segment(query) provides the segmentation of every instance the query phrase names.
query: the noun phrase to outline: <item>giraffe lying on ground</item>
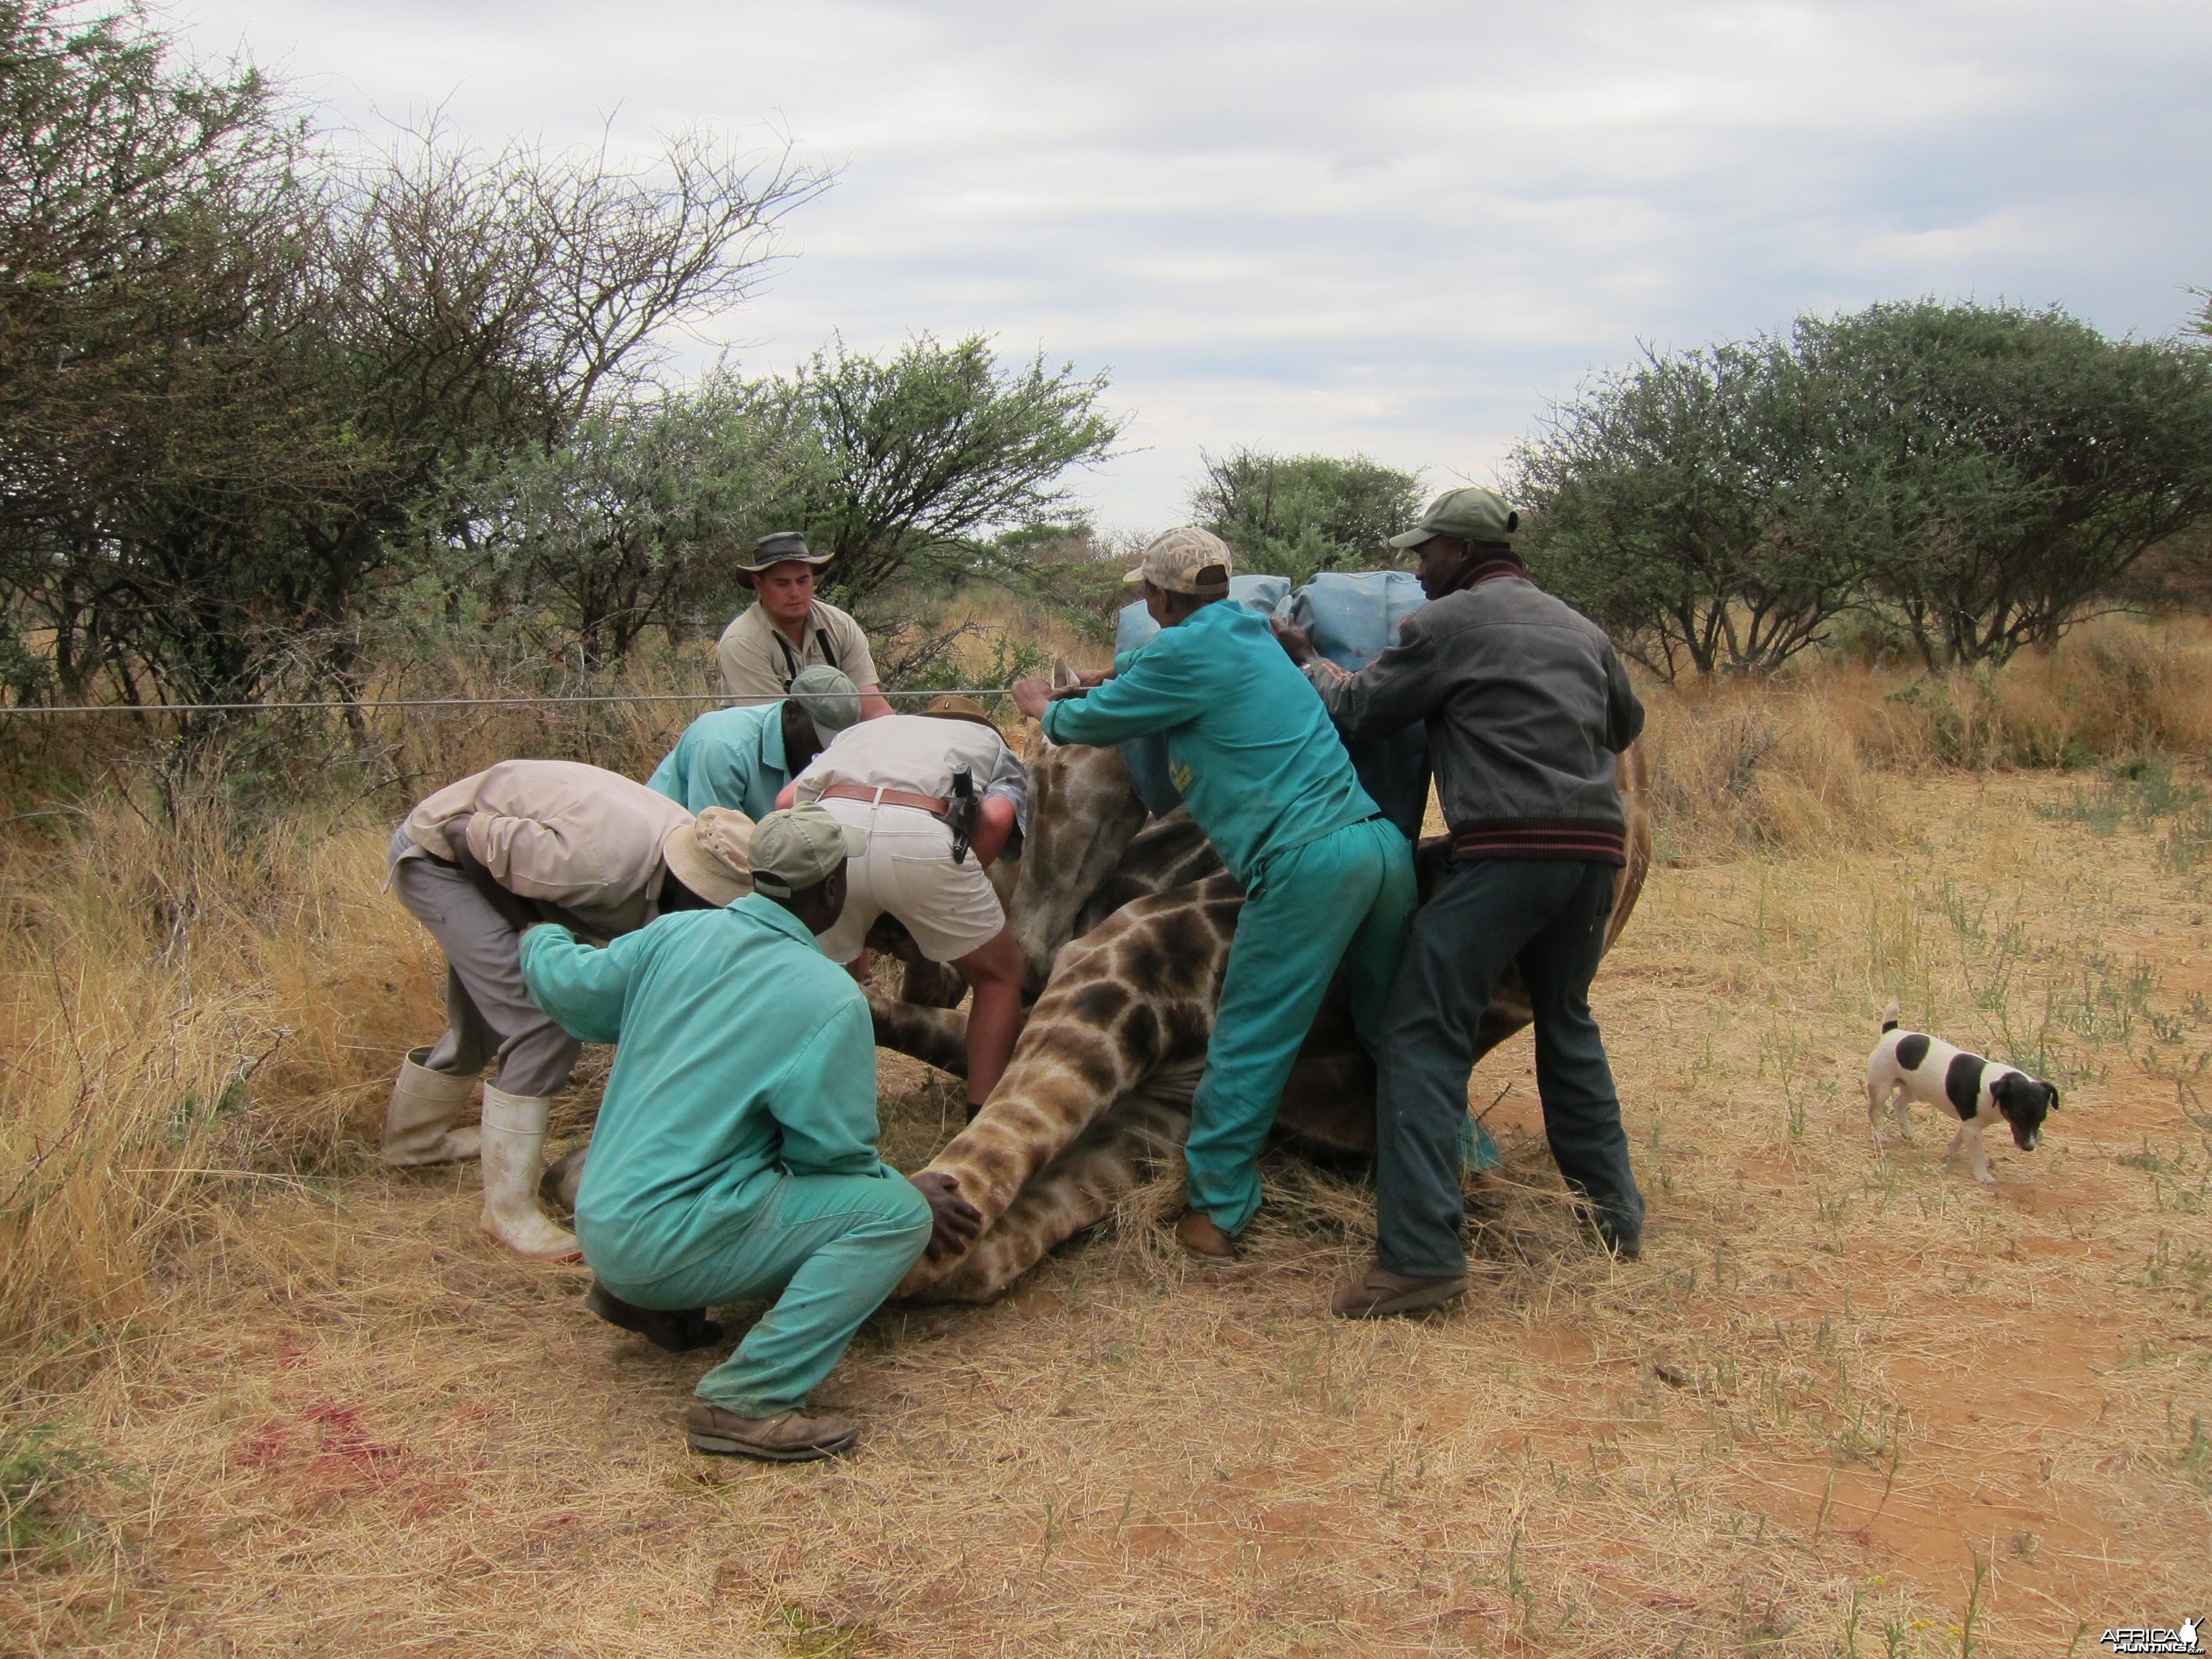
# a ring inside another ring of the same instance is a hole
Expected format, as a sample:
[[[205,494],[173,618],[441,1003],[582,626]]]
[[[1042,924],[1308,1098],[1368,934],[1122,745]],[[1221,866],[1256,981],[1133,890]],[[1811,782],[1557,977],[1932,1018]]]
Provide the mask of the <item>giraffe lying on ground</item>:
[[[1007,1071],[982,1110],[927,1167],[950,1175],[984,1215],[984,1231],[963,1256],[916,1264],[897,1293],[916,1300],[983,1302],[999,1296],[1054,1246],[1107,1215],[1123,1194],[1178,1157],[1243,893],[1182,811],[1135,831],[1128,773],[1113,751],[1052,744],[1033,728],[1028,744],[1033,826],[1017,885],[1015,927],[1041,990]],[[1301,1051],[1279,1111],[1278,1127],[1297,1139],[1352,1152],[1373,1150],[1374,1068],[1356,1041],[1340,978]],[[963,1018],[954,1011],[871,997],[879,1042],[950,1071],[959,1071]],[[1650,860],[1647,776],[1640,751],[1622,756],[1617,775],[1627,815],[1629,852],[1607,929],[1608,950],[1634,908]],[[1477,1058],[1528,1024],[1532,1015],[1516,975],[1496,987],[1476,1037]],[[1425,899],[1450,860],[1448,837],[1424,842],[1415,860]]]

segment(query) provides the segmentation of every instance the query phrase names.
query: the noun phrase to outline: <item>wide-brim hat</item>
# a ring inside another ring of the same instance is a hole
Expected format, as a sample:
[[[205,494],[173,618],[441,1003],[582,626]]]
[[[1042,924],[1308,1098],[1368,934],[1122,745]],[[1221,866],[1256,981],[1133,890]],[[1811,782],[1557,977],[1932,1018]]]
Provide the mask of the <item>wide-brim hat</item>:
[[[834,558],[833,553],[811,551],[800,531],[778,531],[762,537],[755,544],[749,556],[738,562],[737,569],[754,575],[779,563],[796,562],[818,567]]]
[[[693,820],[670,832],[662,843],[662,857],[670,872],[689,890],[714,906],[726,906],[753,891],[749,855],[754,821],[742,811],[709,805]]]
[[[965,720],[984,726],[996,733],[999,728],[982,705],[969,698],[954,694],[942,694],[933,698],[918,713],[930,717]]]

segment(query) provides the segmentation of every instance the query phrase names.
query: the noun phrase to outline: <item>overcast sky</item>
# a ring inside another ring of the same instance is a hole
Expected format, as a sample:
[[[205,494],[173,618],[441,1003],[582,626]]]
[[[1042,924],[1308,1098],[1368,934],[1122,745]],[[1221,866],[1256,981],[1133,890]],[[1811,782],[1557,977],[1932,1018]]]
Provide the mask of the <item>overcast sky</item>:
[[[1491,480],[1512,444],[1589,374],[1652,345],[1689,346],[1784,325],[1793,315],[1924,295],[2062,304],[2112,334],[2168,335],[2195,311],[2191,285],[2212,286],[2212,4],[2103,3],[860,3],[854,0],[631,0],[623,6],[542,0],[175,0],[168,13],[204,58],[243,51],[364,133],[443,106],[449,126],[493,144],[512,135],[595,143],[608,117],[624,148],[696,120],[763,144],[784,131],[805,158],[842,169],[836,188],[788,221],[786,264],[757,301],[710,330],[750,370],[785,368],[832,333],[872,349],[919,331],[994,333],[1002,350],[1109,371],[1130,453],[1072,482],[1103,525],[1133,531],[1177,522],[1203,450],[1361,451],[1439,485]]]

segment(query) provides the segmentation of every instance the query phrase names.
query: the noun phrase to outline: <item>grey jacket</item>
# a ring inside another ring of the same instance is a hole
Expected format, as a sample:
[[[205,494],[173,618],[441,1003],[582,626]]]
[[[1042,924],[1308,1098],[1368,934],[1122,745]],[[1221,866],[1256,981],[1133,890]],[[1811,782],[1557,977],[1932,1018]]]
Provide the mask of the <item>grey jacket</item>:
[[[1371,736],[1424,720],[1441,805],[1462,856],[1586,858],[1619,864],[1625,815],[1615,782],[1615,757],[1640,734],[1645,716],[1608,638],[1595,624],[1523,578],[1496,577],[1425,605],[1404,620],[1401,642],[1356,675],[1334,679],[1318,663],[1307,670],[1339,730],[1346,736]]]

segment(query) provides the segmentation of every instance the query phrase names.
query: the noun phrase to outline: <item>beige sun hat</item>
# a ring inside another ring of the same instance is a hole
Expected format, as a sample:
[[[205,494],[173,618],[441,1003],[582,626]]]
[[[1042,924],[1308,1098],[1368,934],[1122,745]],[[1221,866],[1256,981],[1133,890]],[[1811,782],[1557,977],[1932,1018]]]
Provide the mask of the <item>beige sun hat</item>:
[[[752,819],[739,811],[709,805],[693,820],[670,832],[662,843],[663,860],[670,872],[689,890],[713,905],[726,906],[753,891],[749,847],[756,827]]]
[[[1218,599],[1228,592],[1232,565],[1231,550],[1221,538],[1205,530],[1186,526],[1164,532],[1145,546],[1139,567],[1124,575],[1125,584],[1146,582],[1165,591]]]

